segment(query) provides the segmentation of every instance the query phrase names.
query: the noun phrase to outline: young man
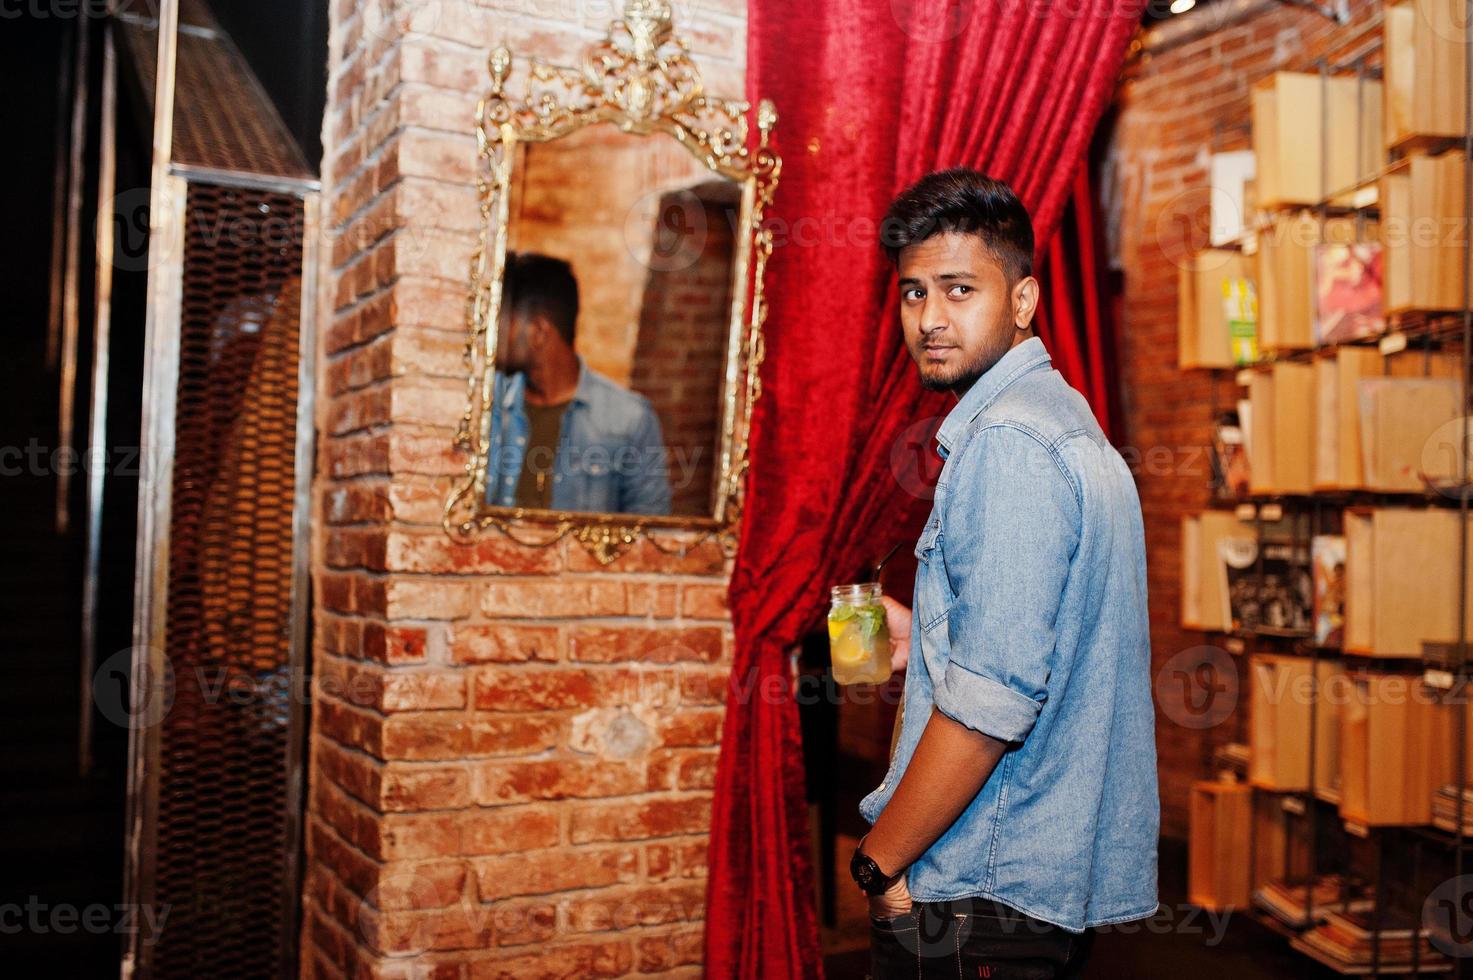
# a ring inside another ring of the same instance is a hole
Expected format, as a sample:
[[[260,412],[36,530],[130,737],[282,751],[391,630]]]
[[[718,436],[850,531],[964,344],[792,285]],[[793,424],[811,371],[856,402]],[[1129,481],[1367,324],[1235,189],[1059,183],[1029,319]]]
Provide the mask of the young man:
[[[672,506],[665,447],[659,420],[649,400],[589,368],[574,346],[579,303],[578,284],[569,262],[535,253],[508,253],[498,337],[486,500],[493,505],[572,511],[666,515]]]
[[[1006,185],[973,171],[958,169],[928,175],[894,201],[882,226],[883,244],[898,269],[903,334],[925,388],[951,391],[958,399],[936,434],[943,462],[930,517],[919,540],[914,612],[890,603],[891,630],[908,661],[902,726],[887,776],[860,806],[872,827],[854,854],[851,873],[870,897],[874,977],[1053,977],[1078,969],[1088,928],[1151,916],[1157,909],[1156,855],[1159,820],[1142,520],[1132,475],[1099,427],[1086,401],[1063,381],[1031,326],[1040,289],[1031,272],[1033,237],[1029,215]]]

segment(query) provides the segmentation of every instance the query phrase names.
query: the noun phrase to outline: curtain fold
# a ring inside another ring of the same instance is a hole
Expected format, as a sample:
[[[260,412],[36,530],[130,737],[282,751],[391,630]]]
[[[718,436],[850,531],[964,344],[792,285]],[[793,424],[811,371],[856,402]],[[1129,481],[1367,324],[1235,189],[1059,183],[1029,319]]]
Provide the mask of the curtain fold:
[[[928,510],[936,472],[930,439],[953,400],[921,389],[900,335],[894,278],[878,246],[878,221],[896,192],[931,170],[965,163],[1011,183],[1032,215],[1038,243],[1051,242],[1140,14],[1143,0],[1076,0],[1071,4],[940,0],[751,0],[749,8],[748,95],[773,100],[780,115],[774,141],[785,167],[769,226],[777,246],[768,269],[763,393],[754,410],[746,507],[729,599],[736,640],[712,814],[705,938],[708,977],[776,978],[821,976],[798,720],[787,650],[822,619],[829,587],[853,578],[898,540],[914,537]]]
[[[1106,436],[1117,443],[1123,434],[1117,378],[1116,345],[1116,311],[1109,275],[1093,169],[1085,164],[1077,172],[1068,204],[1057,229],[1045,247],[1037,268],[1042,294],[1035,325],[1060,373],[1087,398]]]

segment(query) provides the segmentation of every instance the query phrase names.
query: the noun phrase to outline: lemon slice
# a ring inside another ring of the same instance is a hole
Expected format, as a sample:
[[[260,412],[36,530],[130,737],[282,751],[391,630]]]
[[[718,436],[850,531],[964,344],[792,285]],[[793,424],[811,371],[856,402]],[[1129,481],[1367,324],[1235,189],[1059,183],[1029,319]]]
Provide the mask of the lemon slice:
[[[831,660],[834,665],[845,667],[852,667],[862,665],[868,658],[868,652],[855,634],[851,632],[849,636],[831,645]]]

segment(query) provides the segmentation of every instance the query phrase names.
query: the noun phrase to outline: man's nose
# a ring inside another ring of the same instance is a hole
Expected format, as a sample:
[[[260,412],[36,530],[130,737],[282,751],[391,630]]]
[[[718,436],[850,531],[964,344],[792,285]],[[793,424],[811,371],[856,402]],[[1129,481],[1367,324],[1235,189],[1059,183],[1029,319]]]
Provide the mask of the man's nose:
[[[928,335],[939,331],[949,326],[948,312],[944,302],[944,297],[938,296],[933,293],[927,296],[922,307],[920,324],[923,335]]]

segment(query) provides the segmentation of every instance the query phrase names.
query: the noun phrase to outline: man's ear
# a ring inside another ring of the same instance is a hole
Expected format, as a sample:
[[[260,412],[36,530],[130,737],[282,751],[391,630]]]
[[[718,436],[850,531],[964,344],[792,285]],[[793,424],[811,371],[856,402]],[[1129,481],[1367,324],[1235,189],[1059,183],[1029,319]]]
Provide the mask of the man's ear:
[[[1031,328],[1039,298],[1039,282],[1032,276],[1025,276],[1014,285],[1011,298],[1015,325],[1018,330],[1027,330]]]

